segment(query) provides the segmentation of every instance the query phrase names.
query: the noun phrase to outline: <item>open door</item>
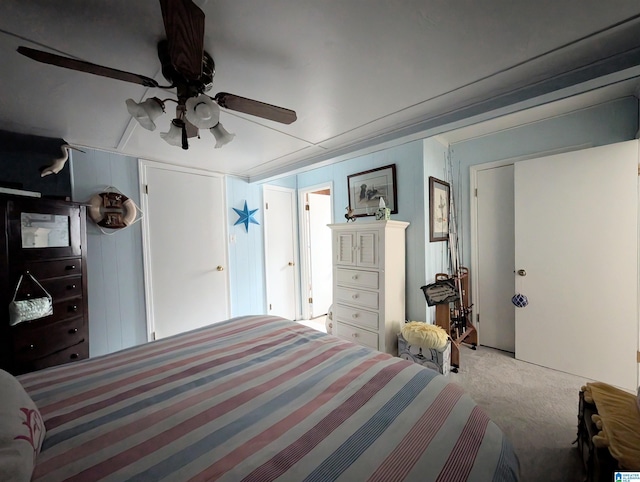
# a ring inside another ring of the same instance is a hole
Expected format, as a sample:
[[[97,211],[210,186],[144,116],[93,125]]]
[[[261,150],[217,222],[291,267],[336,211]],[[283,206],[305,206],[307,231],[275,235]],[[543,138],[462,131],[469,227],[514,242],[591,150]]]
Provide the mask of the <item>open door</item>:
[[[332,223],[331,197],[329,192],[324,191],[317,193],[308,193],[309,239],[311,291],[311,302],[310,317],[312,318],[327,314],[332,301],[332,243],[331,230],[327,225]]]
[[[638,141],[622,143],[518,162],[514,166],[515,228],[515,289],[528,298],[528,306],[516,309],[516,358],[529,362],[633,390],[637,389],[638,311],[638,244],[637,223]]]

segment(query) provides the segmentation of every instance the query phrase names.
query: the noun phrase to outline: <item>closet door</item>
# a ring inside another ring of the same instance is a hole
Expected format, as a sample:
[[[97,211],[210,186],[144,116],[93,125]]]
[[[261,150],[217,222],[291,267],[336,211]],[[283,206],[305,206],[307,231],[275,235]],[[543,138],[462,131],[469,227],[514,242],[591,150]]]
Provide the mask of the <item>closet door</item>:
[[[637,233],[638,179],[638,141],[622,143],[518,162],[514,168],[515,216],[515,285],[517,290],[528,297],[528,306],[516,309],[516,357],[522,360],[630,389],[637,390],[638,310],[638,237]]]
[[[264,202],[265,269],[267,304],[267,314],[283,317],[292,320],[298,319],[299,310],[297,252],[297,222],[295,190],[277,186],[265,185],[263,189]]]
[[[162,338],[224,320],[229,317],[229,297],[226,242],[224,178],[209,172],[179,168],[143,160],[141,173],[143,181],[148,186],[148,193],[143,194],[145,263],[150,338]]]

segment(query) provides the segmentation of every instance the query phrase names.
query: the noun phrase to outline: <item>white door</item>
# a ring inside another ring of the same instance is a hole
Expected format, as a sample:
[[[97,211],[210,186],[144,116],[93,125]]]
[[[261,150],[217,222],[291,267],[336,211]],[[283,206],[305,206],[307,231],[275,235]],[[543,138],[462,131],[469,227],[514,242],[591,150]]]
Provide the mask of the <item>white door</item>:
[[[263,191],[265,207],[264,216],[265,250],[266,289],[267,299],[267,314],[280,316],[294,321],[298,312],[297,269],[296,263],[297,241],[295,191],[290,189],[265,185]]]
[[[638,310],[637,305],[638,276],[637,261],[638,148],[637,140],[515,163],[515,269],[527,271],[516,283],[522,293],[528,297],[528,306],[516,309],[516,357],[522,360],[630,389],[637,389]]]
[[[221,176],[194,170],[181,170],[157,163],[141,161],[141,178],[148,187],[148,194],[143,194],[145,264],[150,331],[155,333],[155,338],[162,338],[224,320],[229,317],[229,306],[226,241],[224,180]]]
[[[479,343],[483,345],[511,352],[515,352],[515,306],[510,302],[515,290],[513,277],[514,267],[514,198],[513,164],[478,171],[476,177],[477,197],[476,201],[478,222],[477,231],[477,259],[478,279],[484,280],[478,284],[476,304],[476,312],[480,315],[479,332]]]
[[[316,317],[327,313],[332,301],[332,257],[331,230],[327,225],[332,223],[331,202],[331,195],[324,194],[308,193],[307,198],[309,209],[309,242],[311,277],[311,296],[312,300],[310,317]]]

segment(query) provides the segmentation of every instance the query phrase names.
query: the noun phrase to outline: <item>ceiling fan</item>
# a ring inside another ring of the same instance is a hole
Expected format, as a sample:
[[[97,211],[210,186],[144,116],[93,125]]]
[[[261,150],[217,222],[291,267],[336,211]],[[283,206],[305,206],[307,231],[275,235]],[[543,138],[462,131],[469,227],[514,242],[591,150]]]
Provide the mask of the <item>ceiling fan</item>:
[[[155,119],[165,111],[165,101],[177,102],[176,114],[167,133],[161,133],[161,137],[170,144],[188,149],[188,138],[199,136],[199,128],[208,128],[217,139],[216,148],[230,142],[234,135],[227,132],[219,122],[220,107],[289,125],[298,118],[295,111],[221,91],[213,97],[204,94],[212,88],[215,66],[213,59],[204,49],[204,12],[190,0],[160,0],[166,38],[158,43],[158,55],[163,76],[171,85],[161,86],[152,78],[22,46],[17,49],[19,53],[39,62],[141,85],[151,88],[176,89],[177,100],[152,97],[138,104],[130,98],[126,102],[129,113],[147,130],[155,130]]]

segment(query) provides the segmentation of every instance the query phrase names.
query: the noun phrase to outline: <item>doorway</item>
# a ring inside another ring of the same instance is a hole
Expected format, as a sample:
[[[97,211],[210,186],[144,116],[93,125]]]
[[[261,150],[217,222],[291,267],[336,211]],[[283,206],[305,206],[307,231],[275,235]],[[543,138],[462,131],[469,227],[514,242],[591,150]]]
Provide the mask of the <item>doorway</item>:
[[[482,310],[480,344],[508,352],[515,352],[515,306],[510,302],[515,290],[513,277],[515,240],[514,235],[514,200],[513,163],[506,165],[491,167],[477,171],[475,192],[478,222],[477,231],[477,271],[481,280],[477,287],[476,314]]]
[[[305,188],[299,191],[300,218],[301,268],[302,303],[302,319],[311,319],[326,315],[332,302],[332,270],[331,231],[326,225],[333,223],[333,212],[332,183],[325,183]]]

